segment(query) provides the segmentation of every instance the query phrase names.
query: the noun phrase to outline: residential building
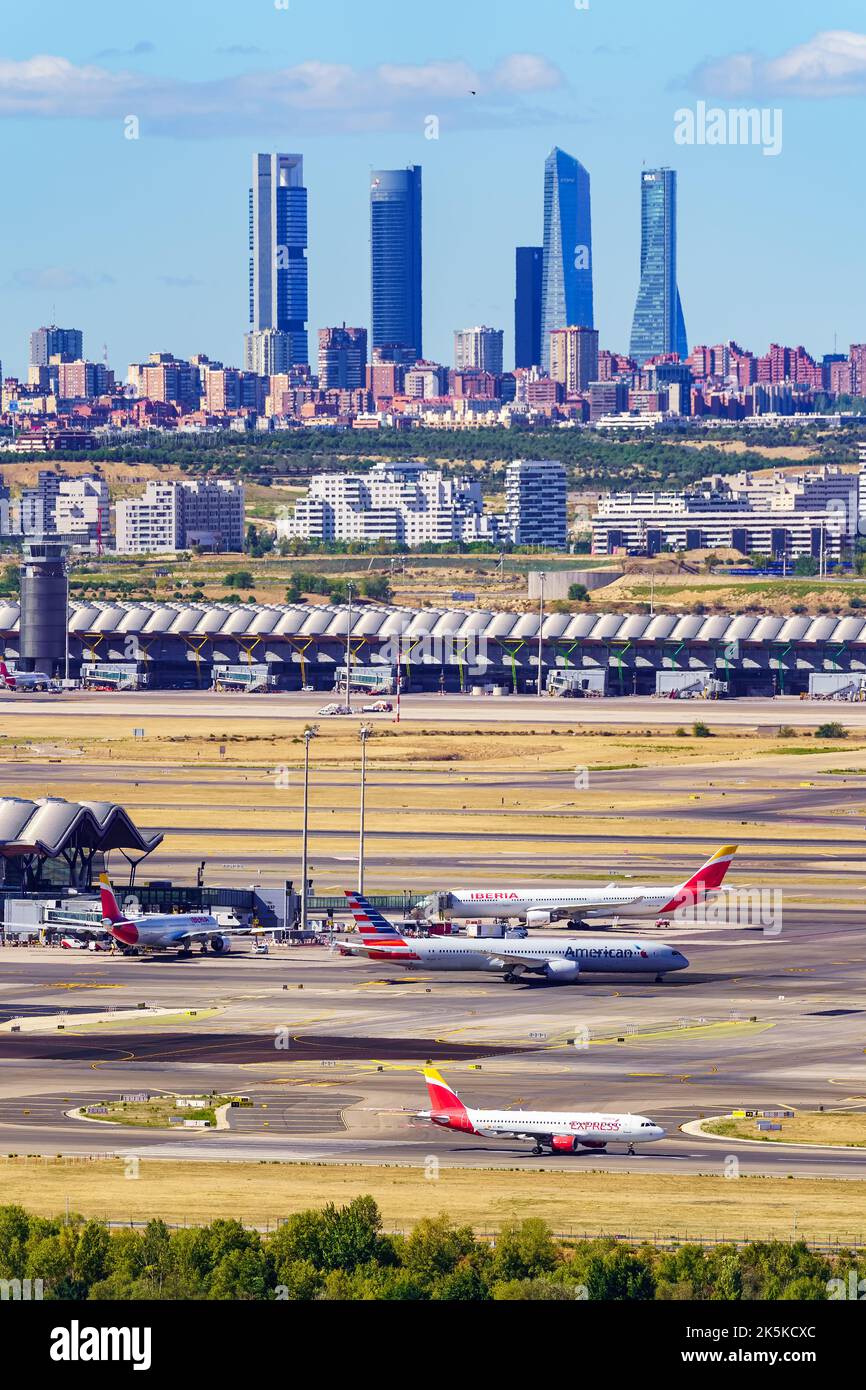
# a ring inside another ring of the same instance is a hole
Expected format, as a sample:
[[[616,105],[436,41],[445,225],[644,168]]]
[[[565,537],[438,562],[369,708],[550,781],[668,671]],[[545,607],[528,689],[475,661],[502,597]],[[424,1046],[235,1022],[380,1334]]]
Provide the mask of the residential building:
[[[480,326],[456,331],[454,335],[454,367],[456,371],[469,370],[477,370],[499,375],[503,372],[503,346],[504,334],[503,330]]]
[[[35,366],[47,366],[53,356],[65,361],[75,361],[83,358],[83,335],[81,330],[61,328],[51,325],[34,330],[30,336],[30,365]]]
[[[123,553],[173,552],[195,544],[216,551],[239,551],[243,549],[244,529],[244,485],[228,480],[197,480],[181,481],[150,480],[141,498],[119,500],[116,505],[117,551]]]
[[[344,324],[340,327],[320,328],[318,336],[318,373],[320,390],[356,390],[364,388],[366,383],[367,351],[367,330],[359,327],[348,327]]]
[[[506,497],[505,528],[508,538],[516,545],[533,545],[554,549],[565,549],[567,540],[566,495],[566,471],[560,460],[531,460],[521,459],[508,464],[505,477],[505,493]]]
[[[550,337],[550,377],[561,383],[569,394],[576,394],[587,390],[591,382],[597,380],[599,361],[599,330],[582,326],[571,326],[552,330]]]

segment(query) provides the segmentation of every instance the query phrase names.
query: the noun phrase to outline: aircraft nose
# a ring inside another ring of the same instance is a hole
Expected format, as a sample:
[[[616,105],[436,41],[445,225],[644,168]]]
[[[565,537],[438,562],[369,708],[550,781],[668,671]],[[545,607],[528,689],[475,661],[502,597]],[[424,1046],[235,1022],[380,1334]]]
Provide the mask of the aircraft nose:
[[[689,960],[684,954],[676,950],[673,950],[672,955],[675,969],[682,969],[689,966]]]

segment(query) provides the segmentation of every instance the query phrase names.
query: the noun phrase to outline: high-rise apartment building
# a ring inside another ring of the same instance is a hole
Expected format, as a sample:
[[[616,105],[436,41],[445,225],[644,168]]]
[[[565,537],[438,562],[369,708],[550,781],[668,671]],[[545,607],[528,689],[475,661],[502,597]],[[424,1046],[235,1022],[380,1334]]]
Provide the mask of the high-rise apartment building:
[[[543,248],[532,246],[516,247],[515,272],[515,368],[528,368],[541,365],[541,315],[543,272]]]
[[[688,356],[686,331],[677,281],[677,193],[676,172],[668,167],[643,171],[641,177],[641,232],[640,283],[635,307],[631,337],[630,354],[641,366],[648,358],[677,352],[683,362]]]
[[[245,336],[245,368],[257,372],[265,356],[276,365],[274,370],[285,371],[291,364],[308,362],[308,341],[307,190],[303,182],[303,158],[300,154],[258,153],[253,156],[253,182],[249,194],[249,331]],[[259,340],[262,334],[268,335],[266,343]]]
[[[498,375],[503,372],[503,330],[481,326],[456,331],[454,335],[454,366],[456,371],[469,370],[476,370],[488,372]]]
[[[508,464],[505,477],[506,510],[505,515],[506,532],[515,545],[534,545],[563,550],[567,542],[566,496],[566,471],[560,460],[515,460]]]
[[[373,172],[371,183],[370,198],[371,256],[371,346],[399,345],[412,350],[415,358],[422,358],[422,182],[420,165],[401,170]]]
[[[541,319],[541,366],[549,369],[550,335],[553,330],[573,325],[592,327],[594,323],[590,179],[588,172],[580,161],[555,147],[545,162],[544,197],[544,232]]]
[[[366,383],[367,349],[367,329],[358,327],[348,327],[344,325],[320,329],[318,336],[318,366],[319,388],[323,390],[355,390],[364,388]]]
[[[228,480],[196,480],[187,481],[150,480],[141,498],[119,500],[116,505],[117,551],[123,553],[173,552],[194,544],[214,551],[239,551],[243,549],[244,525],[244,485]]]
[[[52,357],[58,357],[65,362],[83,359],[83,335],[81,330],[61,328],[53,324],[33,331],[30,336],[30,364],[34,366],[47,366]]]
[[[597,329],[580,326],[570,326],[553,330],[550,336],[550,377],[564,385],[568,393],[573,394],[587,390],[591,382],[598,380],[599,354],[599,334]]]

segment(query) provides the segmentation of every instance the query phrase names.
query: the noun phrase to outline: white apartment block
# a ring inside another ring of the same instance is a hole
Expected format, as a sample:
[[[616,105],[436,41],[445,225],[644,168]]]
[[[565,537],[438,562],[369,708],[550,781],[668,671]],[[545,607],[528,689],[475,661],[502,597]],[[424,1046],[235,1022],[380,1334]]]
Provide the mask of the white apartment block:
[[[103,479],[92,477],[62,479],[54,504],[54,531],[61,536],[67,537],[75,544],[87,544],[97,542],[108,545],[110,534],[110,497],[108,485]]]
[[[566,471],[560,460],[517,460],[507,464],[505,485],[506,501],[505,524],[508,537],[516,545],[535,545],[547,548],[565,549],[567,540],[566,489]]]
[[[863,520],[863,504],[866,499],[866,451],[856,472],[829,466],[796,474],[779,472],[711,477],[680,493],[623,492],[601,499],[592,522],[593,553],[604,555],[621,549],[634,554],[654,553],[662,549],[677,550],[733,548],[745,554],[756,553],[790,561],[809,555],[816,559],[839,560],[843,547],[853,545]]]
[[[377,464],[366,474],[322,474],[312,479],[307,495],[296,503],[292,514],[277,521],[277,538],[314,540],[374,542],[384,540],[413,547],[429,544],[495,539],[495,521],[484,514],[480,483],[470,478],[446,479],[440,471],[412,461],[398,465]]]
[[[195,545],[215,551],[239,551],[243,549],[244,525],[244,485],[227,480],[153,481],[148,482],[143,497],[118,501],[116,508],[117,551],[123,553],[173,552]]]

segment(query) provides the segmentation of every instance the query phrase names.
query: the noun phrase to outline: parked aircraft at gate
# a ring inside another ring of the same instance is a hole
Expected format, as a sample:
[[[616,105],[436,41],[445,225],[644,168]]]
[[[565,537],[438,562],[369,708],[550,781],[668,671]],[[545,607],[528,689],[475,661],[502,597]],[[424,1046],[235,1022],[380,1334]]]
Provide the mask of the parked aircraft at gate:
[[[738,846],[726,845],[715,852],[690,878],[676,885],[645,886],[629,883],[612,883],[602,887],[534,889],[526,888],[456,889],[447,893],[430,895],[421,902],[430,920],[440,917],[454,919],[518,919],[530,926],[543,926],[567,917],[579,926],[582,919],[619,917],[665,919],[682,909],[692,909],[718,893]]]

